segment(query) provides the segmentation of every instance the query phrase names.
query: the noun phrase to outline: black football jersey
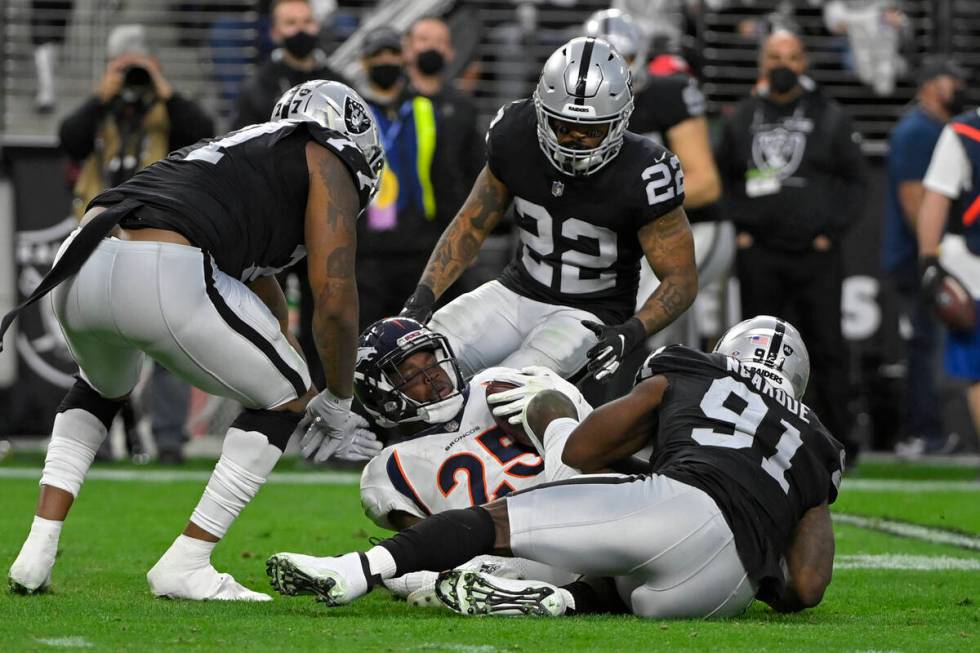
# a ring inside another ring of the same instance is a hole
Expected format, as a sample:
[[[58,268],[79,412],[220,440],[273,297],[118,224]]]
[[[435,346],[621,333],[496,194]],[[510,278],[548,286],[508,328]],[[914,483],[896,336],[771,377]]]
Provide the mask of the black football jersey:
[[[521,238],[520,252],[499,278],[503,286],[534,300],[588,310],[607,323],[622,323],[634,313],[642,252],[637,233],[641,228],[684,202],[683,174],[676,156],[651,140],[626,131],[622,148],[614,159],[592,175],[577,178],[560,172],[545,155],[538,144],[535,109],[531,100],[522,100],[503,107],[494,118],[487,135],[488,168],[514,195],[514,211]]]
[[[304,229],[309,180],[305,149],[307,142],[314,140],[339,157],[351,174],[359,193],[362,211],[369,199],[371,171],[361,151],[345,135],[309,122],[281,121],[248,126],[217,139],[207,139],[172,153],[166,158],[149,166],[124,183],[97,196],[90,205],[114,204],[125,198],[136,199],[144,205],[123,220],[120,225],[127,228],[163,228],[181,233],[192,243],[211,254],[220,270],[245,282],[273,274],[305,257]]]
[[[677,344],[658,350],[646,363],[649,373],[665,375],[670,383],[661,405],[653,449],[653,471],[701,489],[714,499],[730,525],[741,561],[752,579],[767,589],[784,583],[780,563],[798,521],[809,508],[835,501],[843,468],[843,449],[807,406],[766,382],[759,374],[742,367],[734,358],[720,354],[706,354]]]
[[[629,131],[651,138],[662,144],[666,143],[666,134],[672,127],[690,118],[704,115],[705,101],[695,79],[681,72],[670,76],[650,77],[645,85],[634,95],[634,109],[628,125]]]

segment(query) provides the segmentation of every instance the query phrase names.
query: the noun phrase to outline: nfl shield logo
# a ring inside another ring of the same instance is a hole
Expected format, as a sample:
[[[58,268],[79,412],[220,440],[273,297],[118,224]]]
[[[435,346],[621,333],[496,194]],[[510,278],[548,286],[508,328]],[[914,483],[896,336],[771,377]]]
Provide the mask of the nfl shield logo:
[[[564,186],[562,182],[558,181],[554,181],[552,185],[552,193],[554,197],[559,197],[563,194]]]

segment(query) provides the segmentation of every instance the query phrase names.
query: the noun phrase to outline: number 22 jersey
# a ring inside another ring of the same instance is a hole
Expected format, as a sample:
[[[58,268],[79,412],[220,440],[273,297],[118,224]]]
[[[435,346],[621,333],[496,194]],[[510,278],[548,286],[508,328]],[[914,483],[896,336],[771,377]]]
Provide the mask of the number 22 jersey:
[[[644,254],[636,233],[651,222],[684,203],[683,173],[677,157],[651,139],[626,131],[621,151],[599,171],[578,178],[561,173],[542,152],[537,139],[537,120],[532,100],[522,100],[503,107],[494,118],[487,135],[488,168],[514,197],[513,207],[522,244],[516,259],[504,271],[498,281],[511,290],[533,300],[587,310],[607,323],[620,323],[630,318],[635,307],[639,276],[639,261]]]

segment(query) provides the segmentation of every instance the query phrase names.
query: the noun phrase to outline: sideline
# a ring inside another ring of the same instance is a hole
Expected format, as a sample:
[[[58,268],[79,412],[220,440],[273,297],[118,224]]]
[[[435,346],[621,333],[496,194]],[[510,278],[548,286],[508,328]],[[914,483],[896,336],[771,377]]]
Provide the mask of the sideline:
[[[833,522],[851,525],[892,535],[938,544],[945,544],[980,552],[980,537],[964,533],[939,528],[892,520],[884,518],[875,518],[843,513],[832,513]]]
[[[86,481],[93,480],[132,482],[166,483],[184,481],[207,482],[212,472],[204,470],[185,470],[131,469],[120,470],[108,469],[92,469],[86,476]],[[360,472],[324,471],[320,472],[272,472],[266,483],[289,485],[358,485],[360,480]],[[41,470],[37,468],[0,468],[0,479],[40,479]]]

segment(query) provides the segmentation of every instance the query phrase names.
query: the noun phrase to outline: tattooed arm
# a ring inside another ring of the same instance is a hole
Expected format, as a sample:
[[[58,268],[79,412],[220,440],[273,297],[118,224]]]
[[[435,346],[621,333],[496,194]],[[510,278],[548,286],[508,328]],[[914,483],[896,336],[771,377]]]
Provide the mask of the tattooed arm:
[[[311,142],[305,147],[309,176],[309,190],[305,222],[305,242],[308,260],[308,274],[314,300],[313,329],[314,340],[325,372],[326,388],[337,398],[350,398],[353,393],[353,373],[358,333],[358,301],[355,275],[356,223],[359,207],[359,198],[350,174],[339,159],[319,144]]]
[[[660,284],[645,302],[635,317],[642,322],[648,334],[656,333],[671,323],[691,305],[698,292],[698,275],[694,255],[693,237],[684,208],[678,207],[640,229],[638,237],[647,259]]]
[[[442,235],[431,255],[419,283],[429,288],[436,299],[457,279],[475,258],[485,238],[497,224],[511,203],[512,196],[504,184],[493,175],[489,168],[485,166],[478,177],[466,201]]]

